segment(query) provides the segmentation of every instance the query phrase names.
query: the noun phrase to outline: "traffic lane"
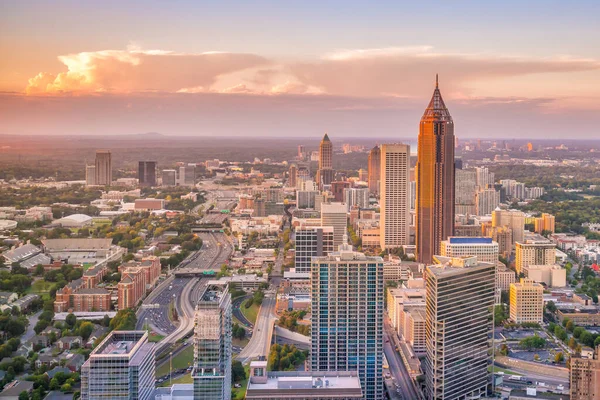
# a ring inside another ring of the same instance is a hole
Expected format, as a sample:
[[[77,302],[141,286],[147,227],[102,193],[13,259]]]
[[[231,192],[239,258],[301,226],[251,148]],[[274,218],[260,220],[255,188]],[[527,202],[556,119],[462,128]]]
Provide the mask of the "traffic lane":
[[[384,346],[384,352],[389,364],[389,370],[391,374],[395,379],[396,382],[399,386],[404,399],[418,399],[418,396],[412,384],[410,376],[403,363],[400,356],[388,340],[387,332],[384,332],[384,337],[385,341]]]

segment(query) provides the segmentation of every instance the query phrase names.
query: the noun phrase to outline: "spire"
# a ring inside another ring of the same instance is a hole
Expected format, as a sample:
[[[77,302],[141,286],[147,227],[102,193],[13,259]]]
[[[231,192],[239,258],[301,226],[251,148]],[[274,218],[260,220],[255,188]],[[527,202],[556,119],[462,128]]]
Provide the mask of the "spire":
[[[438,75],[436,72],[436,83],[435,85],[436,89],[439,88]]]
[[[423,115],[422,120],[427,119],[431,120],[433,119],[441,121],[452,121],[452,118],[444,102],[439,89],[439,81],[438,74],[436,74],[436,80],[434,92],[429,104],[425,111]]]
[[[330,140],[327,133],[326,132],[322,140],[322,141],[326,141],[329,142]]]

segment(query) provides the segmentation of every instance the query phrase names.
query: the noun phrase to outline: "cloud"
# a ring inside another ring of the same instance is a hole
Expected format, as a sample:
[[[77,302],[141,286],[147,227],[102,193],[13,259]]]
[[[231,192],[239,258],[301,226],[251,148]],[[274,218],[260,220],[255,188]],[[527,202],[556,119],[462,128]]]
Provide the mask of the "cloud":
[[[110,50],[72,54],[58,57],[61,62],[67,67],[67,71],[55,74],[43,72],[30,79],[26,90],[26,94],[69,93],[87,93],[100,92],[125,93],[142,91],[173,92],[186,88],[209,87],[222,75],[262,65],[269,65],[270,61],[263,57],[251,54],[212,52],[196,54],[178,53],[160,50],[148,50],[130,49],[125,51],[119,50]]]

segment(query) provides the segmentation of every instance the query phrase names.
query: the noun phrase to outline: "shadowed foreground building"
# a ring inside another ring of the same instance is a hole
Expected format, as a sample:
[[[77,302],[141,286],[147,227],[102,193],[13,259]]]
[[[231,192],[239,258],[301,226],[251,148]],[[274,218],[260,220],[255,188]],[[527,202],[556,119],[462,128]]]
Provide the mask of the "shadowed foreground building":
[[[155,379],[155,344],[148,342],[148,331],[112,331],[92,352],[89,358],[81,368],[81,400],[104,400],[108,399],[127,400],[144,400],[153,398]]]
[[[425,364],[426,399],[435,400],[468,399],[485,395],[490,377],[488,370],[491,359],[489,348],[488,335],[491,331],[491,309],[494,304],[496,264],[478,262],[476,257],[453,258],[434,256],[434,260],[440,264],[428,266],[425,271],[426,297],[426,346],[427,354]]]
[[[431,263],[434,254],[440,254],[440,242],[453,235],[455,208],[455,175],[454,144],[455,140],[453,120],[441,96],[436,75],[436,86],[432,98],[421,119],[418,140],[418,158],[416,166],[417,179],[416,214],[416,244],[418,261],[422,263]]]
[[[573,356],[571,359],[570,384],[570,395],[571,400],[596,400],[600,399],[600,346],[597,346],[594,355],[593,359],[585,359],[580,356]]]

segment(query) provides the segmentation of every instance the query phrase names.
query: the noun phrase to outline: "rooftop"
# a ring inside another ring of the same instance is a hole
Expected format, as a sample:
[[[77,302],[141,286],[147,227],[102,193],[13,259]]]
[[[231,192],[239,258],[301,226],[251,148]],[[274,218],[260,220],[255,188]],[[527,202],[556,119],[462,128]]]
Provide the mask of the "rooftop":
[[[97,346],[89,357],[124,355],[131,357],[147,343],[148,337],[148,331],[113,331]]]
[[[447,241],[451,244],[491,244],[493,243],[492,238],[488,237],[449,237]]]
[[[96,250],[109,250],[112,244],[112,239],[108,238],[74,238],[72,239],[44,239],[42,242],[47,251],[53,252],[58,251]]]

